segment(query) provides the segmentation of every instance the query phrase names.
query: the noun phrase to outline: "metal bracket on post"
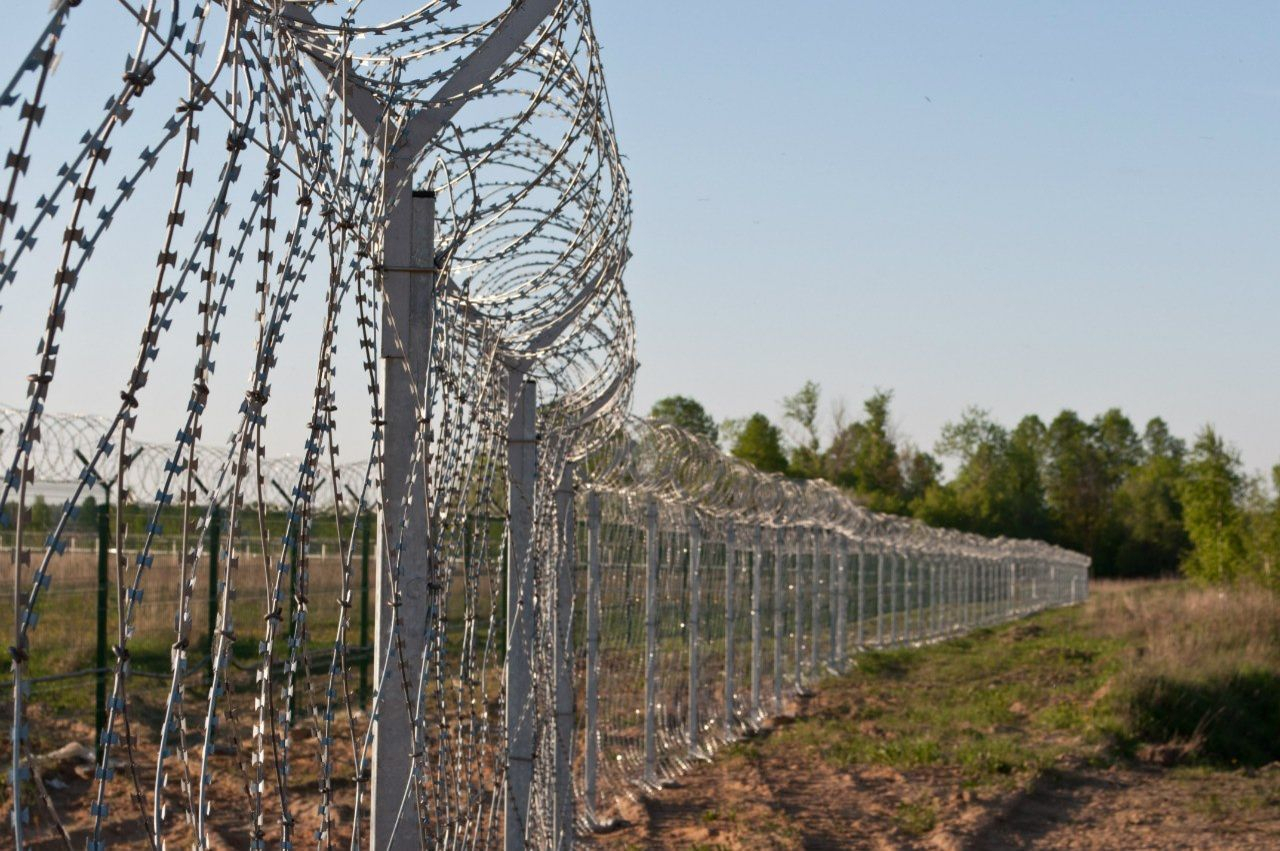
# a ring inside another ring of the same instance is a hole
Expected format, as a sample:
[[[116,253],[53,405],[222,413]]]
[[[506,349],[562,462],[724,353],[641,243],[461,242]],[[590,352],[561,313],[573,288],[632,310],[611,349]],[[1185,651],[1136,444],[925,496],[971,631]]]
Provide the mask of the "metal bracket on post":
[[[595,807],[597,795],[598,752],[599,746],[598,727],[599,655],[601,607],[601,557],[600,548],[601,526],[600,494],[592,490],[587,498],[588,569],[586,610],[587,634],[587,649],[585,701],[584,808],[584,814],[588,824],[593,826],[598,823]]]
[[[574,836],[574,793],[572,779],[574,724],[574,662],[572,616],[575,591],[576,557],[576,520],[574,508],[574,462],[566,461],[559,486],[555,494],[560,550],[555,579],[554,645],[553,654],[555,725],[554,770],[554,835],[557,850],[571,848]]]
[[[657,650],[657,591],[659,560],[658,521],[658,506],[656,501],[650,499],[647,510],[646,543],[645,622],[646,630],[644,728],[644,782],[652,786],[657,784],[656,763],[656,672]]]
[[[535,637],[534,607],[535,585],[535,563],[531,555],[537,475],[536,386],[521,369],[513,368],[508,373],[508,402],[510,409],[508,440],[508,539],[505,688],[504,717],[507,745],[504,840],[507,851],[525,848],[533,772],[535,725],[531,671],[531,653]]]
[[[689,530],[690,588],[689,641],[689,690],[688,723],[689,751],[691,756],[702,757],[700,728],[699,701],[701,678],[700,662],[701,652],[700,628],[701,624],[701,566],[702,534],[700,521],[695,509],[689,508]]]
[[[415,807],[404,805],[413,781],[414,707],[392,698],[391,684],[401,679],[389,666],[404,665],[411,688],[420,682],[428,613],[431,549],[430,541],[427,466],[418,448],[425,439],[420,430],[427,414],[419,410],[418,400],[431,398],[427,387],[434,279],[433,272],[387,272],[384,279],[385,304],[382,335],[383,495],[377,540],[374,680],[379,690],[379,709],[374,717],[371,846],[396,851],[418,847],[420,833]],[[384,251],[387,263],[403,269],[432,269],[434,249],[434,195],[429,192],[407,192],[408,196],[387,226]],[[392,570],[397,574],[397,594],[392,594]],[[399,633],[399,646],[393,639],[393,629]]]

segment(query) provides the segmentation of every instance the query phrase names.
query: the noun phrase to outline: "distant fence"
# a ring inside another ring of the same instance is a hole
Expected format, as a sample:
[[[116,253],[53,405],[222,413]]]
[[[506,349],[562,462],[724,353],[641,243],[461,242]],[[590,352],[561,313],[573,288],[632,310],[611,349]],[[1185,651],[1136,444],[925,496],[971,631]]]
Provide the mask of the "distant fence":
[[[616,801],[655,785],[764,721],[826,675],[847,670],[862,650],[919,645],[1084,600],[1088,592],[1088,559],[1038,542],[987,539],[928,528],[911,521],[865,512],[825,483],[803,483],[763,475],[668,427],[634,422],[623,453],[635,457],[583,479],[573,504],[572,548],[577,607],[574,637],[578,659],[577,746],[575,779],[581,823],[589,828],[609,822]]]

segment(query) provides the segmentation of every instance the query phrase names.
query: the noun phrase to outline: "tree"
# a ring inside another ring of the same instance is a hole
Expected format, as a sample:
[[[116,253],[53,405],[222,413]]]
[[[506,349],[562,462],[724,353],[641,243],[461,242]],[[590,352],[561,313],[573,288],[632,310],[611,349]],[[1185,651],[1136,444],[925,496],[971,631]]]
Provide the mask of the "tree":
[[[787,460],[782,448],[780,430],[762,414],[756,413],[747,419],[737,433],[732,446],[731,454],[753,465],[764,472],[786,472],[788,465]]]
[[[830,481],[842,487],[854,490],[872,509],[902,514],[907,506],[904,497],[904,478],[901,457],[889,427],[889,408],[893,391],[878,390],[864,403],[865,419],[839,429],[825,455],[823,467]]]
[[[1244,520],[1240,505],[1245,490],[1245,482],[1238,453],[1226,444],[1211,426],[1206,426],[1198,435],[1188,459],[1181,494],[1184,522],[1192,548],[1183,561],[1182,569],[1188,576],[1209,581],[1223,581],[1233,579],[1244,565]]]
[[[1046,458],[1045,473],[1046,498],[1056,529],[1058,541],[1068,547],[1092,556],[1097,553],[1101,530],[1109,507],[1108,485],[1104,471],[1104,461],[1093,440],[1090,427],[1073,410],[1063,410],[1049,426],[1046,435]]]
[[[1146,426],[1142,442],[1143,461],[1128,474],[1117,490],[1113,510],[1122,525],[1124,535],[1115,555],[1116,573],[1121,576],[1162,575],[1175,572],[1189,544],[1183,525],[1183,515],[1180,494],[1186,450],[1184,442],[1170,434],[1166,422],[1154,417]]]
[[[656,421],[673,425],[706,439],[715,445],[718,441],[719,433],[715,422],[700,403],[691,398],[680,395],[672,395],[656,401],[650,411],[649,417]]]
[[[817,425],[818,410],[820,399],[820,387],[814,381],[807,381],[797,393],[782,400],[784,418],[799,426],[803,435],[791,452],[790,471],[792,475],[807,478],[818,478],[823,476],[822,461],[819,451],[820,441]]]

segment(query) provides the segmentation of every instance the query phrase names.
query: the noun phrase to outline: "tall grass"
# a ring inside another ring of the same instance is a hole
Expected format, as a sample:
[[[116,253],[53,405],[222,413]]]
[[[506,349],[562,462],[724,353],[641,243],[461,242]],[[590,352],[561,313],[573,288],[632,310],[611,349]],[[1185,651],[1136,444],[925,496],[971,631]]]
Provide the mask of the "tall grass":
[[[1133,751],[1150,745],[1165,746],[1167,755],[1213,764],[1257,766],[1280,760],[1280,615],[1280,594],[1258,586],[1200,587],[1183,582],[1116,584],[1095,595],[1090,606],[1089,627],[1125,639],[1126,659],[1111,696],[1119,720],[1121,748]]]

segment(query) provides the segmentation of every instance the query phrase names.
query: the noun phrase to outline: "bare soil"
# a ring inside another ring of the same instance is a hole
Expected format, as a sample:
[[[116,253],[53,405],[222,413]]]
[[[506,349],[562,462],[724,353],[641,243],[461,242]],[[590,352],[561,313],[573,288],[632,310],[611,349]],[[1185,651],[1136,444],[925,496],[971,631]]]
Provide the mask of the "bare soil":
[[[1280,849],[1280,763],[1252,771],[1226,771],[1162,766],[1140,761],[1092,767],[1085,761],[1067,761],[1011,789],[971,790],[953,768],[929,767],[902,772],[882,765],[835,769],[823,761],[766,747],[731,751],[683,777],[675,785],[633,802],[626,813],[629,824],[591,839],[593,846],[606,849],[937,849],[1256,849]],[[801,718],[825,709],[821,695],[797,708]]]

